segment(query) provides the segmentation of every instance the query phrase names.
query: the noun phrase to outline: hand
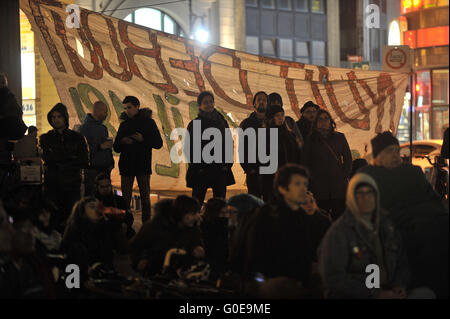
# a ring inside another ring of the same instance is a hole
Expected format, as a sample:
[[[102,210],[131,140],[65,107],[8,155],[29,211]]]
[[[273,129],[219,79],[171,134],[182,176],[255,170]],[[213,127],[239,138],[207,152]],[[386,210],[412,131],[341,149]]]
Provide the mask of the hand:
[[[104,142],[105,143],[100,144],[100,148],[103,150],[110,149],[112,149],[113,145],[113,141],[112,140],[108,140]]]
[[[394,294],[398,295],[401,299],[406,299],[407,296],[406,289],[402,287],[393,287],[392,290],[394,293]]]
[[[133,143],[134,142],[133,139],[132,139],[129,137],[125,137],[120,140],[122,144],[126,144],[129,145]]]
[[[204,247],[198,246],[193,249],[193,256],[200,259],[200,258],[204,258],[205,254],[205,252],[203,248]]]
[[[139,142],[143,142],[144,140],[143,135],[141,133],[137,132],[132,135],[130,137],[135,140]]]

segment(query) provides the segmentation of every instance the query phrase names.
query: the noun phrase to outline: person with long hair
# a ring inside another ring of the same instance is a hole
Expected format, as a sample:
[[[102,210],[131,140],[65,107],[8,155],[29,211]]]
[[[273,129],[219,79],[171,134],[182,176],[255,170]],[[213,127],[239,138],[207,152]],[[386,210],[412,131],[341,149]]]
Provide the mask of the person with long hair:
[[[352,167],[352,158],[350,149],[346,138],[344,134],[336,131],[336,124],[329,113],[325,109],[320,109],[313,123],[311,134],[308,138],[305,145],[305,163],[311,173],[311,182],[310,189],[317,201],[318,206],[331,213],[333,220],[337,219],[341,215],[345,209],[345,194]]]

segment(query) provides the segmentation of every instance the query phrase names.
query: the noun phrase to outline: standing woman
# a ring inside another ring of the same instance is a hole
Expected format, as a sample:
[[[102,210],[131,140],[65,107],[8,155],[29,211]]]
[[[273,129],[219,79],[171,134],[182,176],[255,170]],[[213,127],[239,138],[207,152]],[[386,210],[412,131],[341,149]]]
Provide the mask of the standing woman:
[[[350,149],[348,143],[344,134],[335,131],[337,125],[326,110],[320,109],[314,121],[311,133],[307,140],[305,147],[305,159],[307,167],[310,169],[311,177],[310,189],[317,201],[318,206],[330,213],[334,221],[342,214],[345,209],[345,196],[349,178],[352,167],[352,158]]]
[[[215,108],[214,97],[211,92],[206,91],[199,94],[197,101],[199,108],[199,112],[197,118],[190,122],[187,128],[189,135],[188,144],[185,144],[185,153],[188,159],[189,165],[186,176],[187,187],[192,188],[192,197],[196,198],[202,206],[208,188],[212,188],[214,197],[217,197],[225,199],[227,186],[235,184],[234,176],[231,169],[233,162],[226,164],[226,154],[233,154],[233,143],[227,145],[226,140],[233,141],[233,139],[226,120]],[[214,141],[214,148],[207,153],[214,159],[211,163],[207,163],[203,157],[203,150],[207,144],[209,149],[212,137],[208,140],[194,141],[194,121],[199,121],[196,125],[201,124],[201,132],[199,136],[203,136],[204,131],[210,128],[220,129],[221,137],[222,153],[220,158],[216,158],[216,146],[219,141]],[[194,159],[197,154],[200,161],[195,164]],[[194,142],[201,146],[200,148],[194,148]],[[232,161],[233,155],[230,156]],[[197,153],[195,156],[194,151]]]

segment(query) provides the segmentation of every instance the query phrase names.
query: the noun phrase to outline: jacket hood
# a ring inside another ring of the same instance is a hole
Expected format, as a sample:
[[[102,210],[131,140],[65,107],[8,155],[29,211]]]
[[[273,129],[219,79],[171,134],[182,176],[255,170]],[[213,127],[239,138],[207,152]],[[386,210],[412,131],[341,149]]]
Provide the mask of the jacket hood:
[[[347,190],[346,199],[346,203],[347,209],[353,214],[357,221],[363,224],[368,229],[378,231],[380,219],[381,210],[380,205],[379,192],[378,187],[374,179],[370,176],[366,174],[362,173],[356,173],[352,178],[349,183]],[[375,230],[372,224],[368,223],[365,219],[361,218],[360,212],[358,206],[356,202],[355,192],[358,186],[363,183],[368,184],[374,188],[376,193],[376,205]]]
[[[47,115],[47,119],[50,125],[54,128],[51,120],[51,116],[54,111],[56,111],[60,113],[64,117],[67,129],[69,126],[69,117],[67,109],[65,105],[61,103],[57,103],[48,113]]]
[[[152,117],[152,110],[149,108],[140,108],[137,115],[133,118],[138,118],[151,119]],[[130,119],[125,111],[123,111],[120,116],[119,119],[124,121]]]

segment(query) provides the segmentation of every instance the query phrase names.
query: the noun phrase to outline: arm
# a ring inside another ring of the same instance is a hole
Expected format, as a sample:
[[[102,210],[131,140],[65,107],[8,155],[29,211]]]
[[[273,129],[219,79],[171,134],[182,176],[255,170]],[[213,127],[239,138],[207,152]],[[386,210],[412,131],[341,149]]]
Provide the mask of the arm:
[[[160,149],[163,145],[163,141],[161,137],[160,132],[157,126],[155,121],[153,119],[149,119],[148,123],[148,127],[146,127],[143,133],[144,141],[143,143],[149,148]]]
[[[123,127],[121,123],[118,130],[116,137],[114,141],[113,148],[116,153],[121,153],[122,149],[121,139],[124,137],[125,137]]]

